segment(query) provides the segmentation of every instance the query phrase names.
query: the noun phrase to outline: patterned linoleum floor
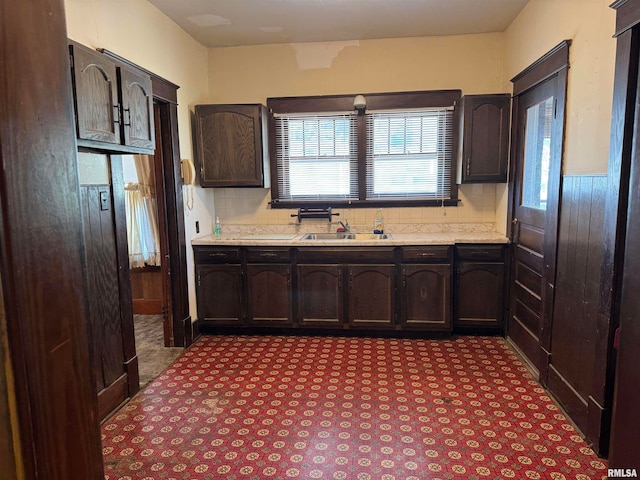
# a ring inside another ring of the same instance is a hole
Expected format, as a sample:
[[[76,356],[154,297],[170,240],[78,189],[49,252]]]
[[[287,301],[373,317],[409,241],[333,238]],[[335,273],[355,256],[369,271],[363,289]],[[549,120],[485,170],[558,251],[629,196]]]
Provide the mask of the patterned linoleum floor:
[[[412,340],[322,337],[291,337],[211,336],[202,338],[102,427],[106,480],[153,479],[334,479],[338,480],[497,479],[606,479],[606,462],[593,453],[501,337],[465,337],[449,340]]]
[[[136,314],[134,317],[134,325],[136,349],[136,353],[138,357],[138,363],[140,382],[140,387],[142,388],[152,381],[178,357],[185,350],[182,348],[164,347],[163,319],[162,315],[140,315]]]

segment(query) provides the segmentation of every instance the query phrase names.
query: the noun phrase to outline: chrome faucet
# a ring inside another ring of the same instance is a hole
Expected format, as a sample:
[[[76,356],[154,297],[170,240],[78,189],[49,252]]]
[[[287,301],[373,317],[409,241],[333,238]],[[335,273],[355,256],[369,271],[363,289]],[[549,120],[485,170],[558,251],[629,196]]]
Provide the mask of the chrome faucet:
[[[350,226],[348,222],[348,219],[345,218],[345,223],[341,222],[343,221],[339,221],[337,222],[341,225],[345,232],[350,232]]]

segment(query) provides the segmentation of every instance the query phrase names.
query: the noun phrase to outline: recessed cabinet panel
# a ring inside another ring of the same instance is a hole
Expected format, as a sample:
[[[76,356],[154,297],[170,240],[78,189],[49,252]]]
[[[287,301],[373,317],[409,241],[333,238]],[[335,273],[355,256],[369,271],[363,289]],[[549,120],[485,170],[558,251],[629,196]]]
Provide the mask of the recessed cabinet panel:
[[[349,323],[354,326],[384,327],[393,325],[395,316],[395,267],[390,265],[348,265],[348,301]]]
[[[90,140],[115,144],[120,144],[120,118],[118,98],[118,84],[116,66],[113,62],[100,54],[71,44],[70,51],[73,62],[72,69],[76,111],[77,133],[79,139]]]
[[[269,166],[266,128],[267,124],[266,108],[258,103],[250,105],[195,105],[195,116],[196,156],[201,187],[223,187],[246,186],[265,187],[269,185]]]
[[[462,263],[457,266],[456,307],[455,327],[479,327],[502,328],[504,310],[503,301],[503,288],[504,264],[498,263]]]
[[[404,327],[444,331],[451,331],[451,269],[450,264],[444,265],[402,265],[402,301],[403,307],[401,313],[402,322]]]
[[[299,265],[297,270],[298,274],[298,308],[299,314],[298,323],[305,325],[338,327],[342,325],[344,320],[343,307],[343,267],[336,265]]]
[[[120,71],[123,117],[124,144],[129,146],[152,149],[155,145],[155,141],[153,121],[153,100],[151,79],[148,75],[122,67]]]
[[[237,325],[243,322],[242,274],[240,265],[196,265],[196,293],[199,319],[204,322],[231,325]]]
[[[247,269],[247,288],[249,321],[254,324],[292,324],[291,266],[287,265],[274,265],[248,264]]]
[[[462,100],[463,110],[461,117],[461,147],[459,151],[458,174],[458,183],[503,183],[507,181],[507,169],[509,140],[510,94],[497,94],[493,95],[465,95]]]

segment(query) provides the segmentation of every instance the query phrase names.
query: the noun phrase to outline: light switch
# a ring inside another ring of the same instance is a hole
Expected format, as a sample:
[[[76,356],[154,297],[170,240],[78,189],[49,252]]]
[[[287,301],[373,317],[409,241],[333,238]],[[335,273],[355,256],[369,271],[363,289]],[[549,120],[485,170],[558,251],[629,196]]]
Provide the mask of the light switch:
[[[109,210],[109,192],[107,191],[100,191],[99,195],[100,203],[100,210]]]

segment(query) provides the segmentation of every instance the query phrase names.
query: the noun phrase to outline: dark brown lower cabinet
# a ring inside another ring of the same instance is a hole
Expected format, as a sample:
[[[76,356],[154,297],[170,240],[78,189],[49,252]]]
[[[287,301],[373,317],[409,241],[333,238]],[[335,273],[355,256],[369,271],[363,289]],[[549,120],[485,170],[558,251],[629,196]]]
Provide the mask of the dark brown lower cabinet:
[[[341,327],[344,323],[343,280],[343,268],[338,265],[322,265],[305,264],[297,266],[298,286],[298,312],[297,319],[299,325]]]
[[[348,265],[348,316],[349,324],[353,326],[374,327],[387,327],[394,324],[395,314],[395,265]]]
[[[248,264],[246,269],[247,273],[247,284],[248,318],[250,323],[257,324],[281,325],[286,326],[292,324],[292,304],[291,265],[269,264]]]
[[[196,289],[198,317],[202,322],[224,325],[238,325],[244,322],[243,308],[242,269],[241,265],[196,265]]]
[[[501,245],[457,246],[456,253],[457,257],[456,266],[454,312],[454,330],[466,331],[472,329],[501,330],[503,326],[504,310],[504,253],[505,247]]]
[[[251,326],[280,327],[296,329],[313,328],[390,331],[437,332],[451,333],[454,313],[457,327],[468,327],[468,331],[490,327],[497,332],[502,328],[503,303],[504,245],[472,246],[460,252],[461,263],[455,282],[460,291],[456,292],[452,281],[453,247],[438,245],[395,247],[275,247],[203,246],[195,245],[194,250],[196,269],[198,316],[205,331],[208,326]],[[459,304],[455,307],[451,306],[453,297]]]
[[[400,320],[403,328],[412,329],[447,331],[451,331],[451,269],[450,264],[437,265],[421,264],[407,264],[401,266],[401,313]]]

